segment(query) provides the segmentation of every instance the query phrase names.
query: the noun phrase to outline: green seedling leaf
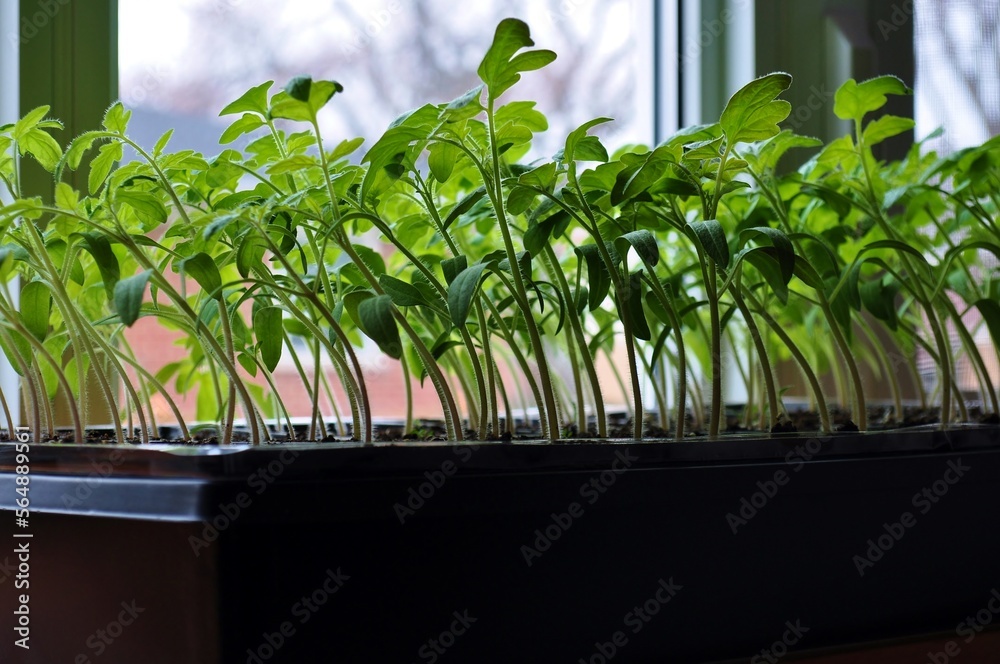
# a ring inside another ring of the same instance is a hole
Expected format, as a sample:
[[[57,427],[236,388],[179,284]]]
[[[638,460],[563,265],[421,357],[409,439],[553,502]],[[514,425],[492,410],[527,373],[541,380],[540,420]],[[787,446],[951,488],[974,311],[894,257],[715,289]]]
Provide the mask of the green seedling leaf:
[[[625,257],[630,247],[634,249],[644,264],[650,267],[655,266],[659,261],[659,250],[655,238],[651,232],[647,230],[638,230],[626,234],[620,237],[615,240],[615,246],[621,256]]]
[[[115,197],[118,202],[126,204],[133,209],[140,220],[146,223],[157,225],[164,223],[167,219],[168,212],[162,202],[151,193],[139,191],[131,191],[122,189],[118,191]]]
[[[47,132],[41,129],[32,129],[23,135],[18,141],[18,147],[20,154],[31,154],[47,172],[54,172],[62,156],[62,151],[57,141]]]
[[[750,238],[755,236],[767,238],[775,250],[775,258],[780,268],[782,278],[785,284],[789,282],[794,274],[795,260],[794,246],[786,234],[778,229],[765,226],[757,226],[740,231],[740,240],[741,244]]]
[[[247,113],[231,124],[223,133],[219,140],[219,144],[227,144],[232,142],[244,134],[249,133],[265,125],[265,121],[258,115]]]
[[[863,139],[865,144],[870,147],[892,137],[914,129],[915,123],[913,119],[890,115],[885,115],[869,123],[863,130]]]
[[[236,358],[239,363],[251,377],[257,377],[258,368],[257,364],[252,357],[245,353],[241,352],[236,355]]]
[[[481,100],[484,86],[479,85],[447,104],[441,114],[441,117],[448,122],[458,122],[472,118],[476,116],[483,111]]]
[[[441,261],[441,266],[446,284],[451,285],[459,274],[466,270],[468,265],[468,260],[467,256],[463,255]]]
[[[485,263],[478,263],[467,268],[457,275],[450,283],[448,290],[448,305],[453,325],[458,326],[465,325],[474,298],[478,290],[483,273],[489,265]]]
[[[720,267],[724,269],[729,268],[731,254],[725,234],[721,224],[716,220],[706,220],[687,223],[687,228],[691,230],[704,251]]]
[[[399,360],[402,356],[402,345],[396,322],[393,315],[393,305],[389,295],[380,295],[365,299],[358,304],[357,311],[359,319],[359,325],[364,333],[375,341],[381,350],[390,357]]]
[[[97,232],[91,232],[72,236],[79,239],[79,246],[92,256],[100,272],[109,301],[114,301],[116,285],[120,279],[120,270],[119,261],[113,251],[110,243],[106,236]]]
[[[885,75],[867,80],[859,84],[853,79],[849,79],[835,92],[834,107],[834,112],[840,119],[861,121],[867,113],[880,109],[887,101],[886,95],[910,95],[913,91],[909,88],[897,77]]]
[[[131,327],[138,319],[144,297],[146,287],[152,274],[152,270],[147,270],[136,275],[119,281],[115,284],[114,293],[115,308],[121,320],[126,327]]]
[[[651,334],[643,306],[643,295],[644,285],[642,281],[642,270],[630,274],[627,292],[624,297],[624,308],[629,316],[631,321],[633,336],[638,339],[647,341],[651,339]]]
[[[89,191],[92,195],[97,193],[101,188],[113,168],[115,163],[123,158],[123,151],[121,143],[115,141],[101,146],[97,156],[91,161],[88,182]]]
[[[431,145],[428,149],[428,166],[437,181],[443,183],[448,181],[454,169],[456,164],[463,154],[459,148],[449,143],[443,143],[439,142]]]
[[[777,256],[778,252],[774,247],[756,247],[748,250],[744,250],[742,258],[755,267],[770,287],[772,291],[782,304],[787,304],[789,295],[788,286],[788,281],[785,277],[782,265]]]
[[[613,121],[613,118],[601,117],[589,121],[581,125],[568,134],[563,152],[553,157],[555,159],[567,162],[576,161],[598,161],[607,162],[609,157],[607,151],[597,138],[587,135],[590,129],[601,124]]]
[[[126,111],[122,103],[119,101],[113,103],[106,111],[102,124],[108,131],[122,135],[126,134],[127,128],[131,115],[131,111]]]
[[[278,93],[272,99],[270,113],[271,117],[300,121],[315,122],[319,110],[328,103],[334,95],[343,91],[343,87],[340,83],[333,81],[314,81],[309,77],[296,77],[289,82],[283,93]]]
[[[24,375],[21,366],[21,362],[30,365],[32,356],[32,347],[29,341],[21,335],[12,331],[9,338],[11,345],[8,345],[6,335],[0,334],[0,348],[3,352],[9,363],[19,375]]]
[[[382,288],[396,306],[404,307],[409,306],[420,306],[428,304],[421,291],[409,283],[387,274],[383,274],[379,279],[379,283]]]
[[[617,206],[630,199],[646,191],[664,176],[670,163],[675,163],[675,157],[670,147],[662,146],[644,156],[641,162],[632,165],[622,170],[617,174],[615,184],[611,192],[611,204]]]
[[[578,257],[582,258],[587,267],[587,282],[589,286],[589,307],[591,311],[598,309],[607,296],[612,283],[612,278],[601,256],[597,245],[591,244],[573,247]]]
[[[207,297],[216,298],[222,298],[222,279],[217,265],[214,259],[204,252],[200,252],[179,262],[179,268],[183,273],[191,276],[201,286]]]
[[[732,96],[721,115],[720,124],[730,147],[740,142],[748,142],[764,140],[777,135],[780,131],[778,124],[787,118],[791,110],[789,102],[775,98],[791,85],[791,76],[786,73],[772,73],[751,81]]]
[[[467,195],[455,205],[446,218],[443,224],[443,229],[445,230],[460,217],[473,208],[487,193],[485,186],[481,186]]]
[[[174,129],[168,129],[157,141],[154,146],[153,153],[154,158],[159,157],[165,149],[173,134]]]
[[[1000,303],[991,299],[981,299],[973,304],[979,311],[987,325],[994,346],[1000,346]]]
[[[50,111],[50,106],[44,105],[31,110],[15,123],[12,128],[11,135],[15,140],[19,140],[24,136],[34,130]]]
[[[253,329],[262,362],[269,372],[273,372],[279,363],[282,351],[283,339],[282,309],[274,306],[265,306],[256,310],[253,315]]]
[[[23,322],[28,331],[40,341],[44,341],[48,335],[52,301],[52,295],[48,285],[40,281],[32,281],[25,284],[21,291],[20,309]]]
[[[263,257],[268,247],[267,242],[262,238],[258,236],[250,236],[245,238],[240,242],[236,252],[236,262],[237,268],[240,274],[244,279],[248,278],[254,267],[262,264]]]
[[[238,99],[229,104],[220,112],[220,116],[248,112],[255,113],[266,117],[268,112],[268,93],[274,82],[268,81],[250,89]]]
[[[890,276],[886,276],[861,284],[859,291],[861,301],[867,310],[878,319],[884,321],[891,330],[897,330],[898,320],[895,300],[900,290],[900,285]]]
[[[540,69],[556,59],[556,54],[547,50],[537,50],[518,53],[521,49],[535,46],[530,37],[530,29],[526,23],[518,19],[508,18],[500,22],[495,32],[494,39],[478,69],[478,74],[487,87],[490,99],[495,100],[519,81],[522,72]]]

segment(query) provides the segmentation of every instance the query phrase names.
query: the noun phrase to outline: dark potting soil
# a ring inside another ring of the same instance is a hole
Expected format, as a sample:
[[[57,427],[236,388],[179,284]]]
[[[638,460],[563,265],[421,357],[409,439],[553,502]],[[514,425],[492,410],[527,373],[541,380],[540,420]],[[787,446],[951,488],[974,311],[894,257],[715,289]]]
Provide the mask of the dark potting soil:
[[[940,408],[905,407],[902,420],[898,423],[892,406],[877,406],[868,409],[868,431],[883,431],[935,424],[940,421]],[[403,425],[377,425],[375,438],[379,442],[448,442],[444,423],[424,420],[410,432],[405,434]],[[820,419],[817,411],[795,410],[785,414],[769,434],[814,433],[820,431]],[[221,439],[217,427],[209,426],[195,429],[190,440],[180,440],[176,427],[161,427],[160,435],[149,440],[157,443],[195,445],[220,445]],[[542,434],[537,422],[519,422],[513,433],[504,429],[499,433],[490,431],[484,441],[495,442],[542,440]],[[608,439],[627,439],[633,436],[633,421],[623,412],[608,415]],[[836,432],[855,432],[860,430],[848,410],[833,406],[830,410],[831,425]],[[590,422],[585,430],[580,430],[578,423],[565,424],[560,437],[567,440],[600,440],[595,422]],[[723,432],[732,434],[760,432],[758,428],[744,426],[744,415],[741,408],[729,408]],[[648,414],[643,433],[645,439],[672,439],[675,433],[672,421],[668,428],[660,427],[656,413]],[[87,428],[84,444],[99,445],[117,443],[112,427]],[[970,423],[999,425],[1000,417],[997,413],[983,413],[977,405],[968,409]],[[61,444],[76,443],[72,429],[60,429],[54,434],[45,437],[39,442]],[[307,442],[305,430],[285,434],[272,434],[274,442]],[[694,426],[693,417],[688,413],[685,431],[688,437],[706,436],[706,430]],[[359,440],[355,437],[327,435],[315,442],[329,443]],[[233,433],[233,443],[251,443],[249,431],[238,429]],[[463,441],[479,441],[478,430],[467,428],[463,431]],[[128,444],[140,444],[141,439],[137,434],[124,438]],[[0,430],[0,442],[10,440],[6,431]],[[707,422],[707,414],[701,422]],[[164,435],[172,430],[173,435]]]

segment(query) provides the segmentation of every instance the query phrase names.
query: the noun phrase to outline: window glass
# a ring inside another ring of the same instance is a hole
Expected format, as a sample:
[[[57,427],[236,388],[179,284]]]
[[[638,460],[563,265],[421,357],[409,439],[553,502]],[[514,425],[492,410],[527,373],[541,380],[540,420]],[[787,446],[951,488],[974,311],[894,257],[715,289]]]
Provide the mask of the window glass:
[[[527,75],[512,94],[536,101],[551,121],[549,135],[540,138],[538,148],[547,153],[557,148],[564,133],[586,120],[603,115],[617,120],[604,131],[609,145],[650,141],[652,120],[651,9],[650,0],[495,0],[463,3],[459,12],[454,2],[442,0],[345,0],[270,2],[263,0],[183,0],[155,4],[144,0],[120,0],[120,96],[134,111],[133,130],[140,141],[154,142],[165,127],[176,127],[172,145],[214,153],[227,120],[218,118],[220,109],[251,87],[273,79],[277,89],[299,74],[339,81],[346,90],[324,114],[324,132],[330,141],[356,136],[377,137],[394,117],[421,104],[451,100],[477,84],[476,68],[500,19],[514,15],[529,22],[536,45],[556,51],[560,58],[547,69]]]

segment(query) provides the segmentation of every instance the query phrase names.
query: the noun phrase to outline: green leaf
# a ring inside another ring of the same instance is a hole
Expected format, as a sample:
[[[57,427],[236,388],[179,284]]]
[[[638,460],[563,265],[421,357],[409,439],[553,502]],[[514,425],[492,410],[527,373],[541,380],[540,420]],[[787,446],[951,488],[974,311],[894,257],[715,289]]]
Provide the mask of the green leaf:
[[[88,182],[89,191],[92,195],[97,193],[101,188],[114,166],[115,162],[120,161],[123,157],[123,151],[121,143],[115,141],[101,146],[97,156],[91,161]]]
[[[534,46],[528,25],[519,19],[506,18],[497,26],[492,44],[478,68],[478,74],[487,87],[490,99],[495,100],[519,81],[521,72],[539,69],[556,59],[556,54],[546,50],[529,51],[516,55],[522,49]]]
[[[635,338],[642,340],[651,340],[651,333],[646,318],[643,306],[643,291],[644,285],[641,279],[642,271],[638,271],[630,275],[628,291],[625,295],[624,307],[630,317],[632,328],[632,333]]]
[[[461,216],[473,208],[473,206],[487,194],[485,186],[481,186],[467,195],[453,207],[443,223],[443,229],[445,230]]]
[[[863,139],[865,144],[870,147],[879,143],[888,138],[901,134],[914,128],[915,124],[913,119],[890,115],[885,115],[867,124],[863,131]]]
[[[909,95],[913,92],[898,77],[886,75],[867,80],[859,84],[853,79],[849,79],[835,92],[834,112],[840,119],[860,121],[867,113],[880,109],[887,101],[886,95]]]
[[[441,266],[446,284],[451,285],[460,273],[467,269],[468,264],[468,260],[467,256],[462,255],[441,261]]]
[[[40,281],[30,281],[23,286],[20,296],[20,308],[22,319],[26,328],[40,341],[44,341],[48,334],[52,302],[52,295],[48,285]]]
[[[402,356],[402,346],[397,326],[393,314],[393,305],[389,295],[379,295],[360,302],[357,308],[359,319],[359,325],[364,333],[375,341],[381,350],[391,358],[399,360]]]
[[[615,246],[618,251],[623,257],[626,256],[630,247],[634,248],[637,254],[646,266],[651,267],[658,263],[660,258],[659,251],[655,238],[651,232],[647,230],[638,230],[626,234],[615,240]]]
[[[21,335],[11,330],[10,339],[12,347],[8,345],[5,335],[0,334],[0,350],[2,350],[9,363],[19,375],[24,375],[21,368],[21,364],[18,361],[18,357],[25,363],[30,365],[32,358],[32,347],[29,341]]]
[[[237,268],[241,276],[246,280],[254,267],[262,263],[263,256],[268,247],[266,240],[258,236],[250,236],[243,239],[238,246],[236,254],[236,260]]]
[[[262,362],[269,372],[273,372],[277,366],[281,357],[283,340],[282,309],[274,306],[265,306],[256,310],[253,315],[253,329]]]
[[[50,111],[50,106],[45,105],[34,108],[26,114],[14,124],[10,135],[16,140],[20,140],[25,135],[34,130]]]
[[[214,259],[204,252],[200,252],[179,262],[179,267],[181,271],[195,279],[208,297],[217,298],[222,298],[222,279],[217,265]]]
[[[166,147],[173,134],[173,128],[169,129],[159,138],[154,146],[153,153],[154,158],[159,157]]]
[[[740,252],[745,260],[755,267],[770,287],[773,292],[782,304],[787,304],[789,293],[787,283],[782,268],[776,254],[774,247],[755,247]]]
[[[138,319],[145,292],[146,286],[152,274],[152,270],[147,270],[141,273],[117,282],[114,289],[114,298],[115,308],[120,318],[126,327],[131,327]]]
[[[994,300],[988,299],[981,299],[973,304],[979,311],[985,321],[995,347],[1000,347],[1000,303]]]
[[[450,178],[456,164],[462,155],[461,149],[449,143],[438,142],[431,145],[428,150],[428,166],[437,181],[443,183]]]
[[[93,143],[101,138],[98,132],[89,132],[77,137],[71,142],[64,156],[65,163],[70,169],[74,170],[78,168],[82,160],[83,155],[92,147]]]
[[[168,213],[162,202],[152,194],[146,192],[121,189],[117,192],[116,197],[117,202],[127,204],[133,209],[140,220],[147,223],[158,225],[167,221]]]
[[[700,221],[690,222],[686,225],[694,234],[706,254],[720,267],[724,269],[729,267],[731,255],[725,233],[720,223],[716,220]]]
[[[320,109],[327,104],[334,95],[343,91],[343,85],[334,81],[313,81],[308,77],[296,77],[286,86],[285,91],[274,96],[270,112],[272,117],[301,121],[314,122]]]
[[[775,250],[775,258],[780,268],[782,278],[785,284],[789,282],[794,274],[795,264],[795,258],[794,247],[791,241],[783,231],[775,228],[764,226],[758,226],[741,230],[740,235],[741,243],[752,236],[762,236],[768,239]]]
[[[611,275],[600,254],[598,246],[594,244],[581,245],[574,248],[575,253],[584,260],[587,267],[587,282],[589,286],[589,307],[591,311],[597,310],[607,296],[612,283]]]
[[[391,299],[394,304],[401,307],[408,306],[419,306],[428,304],[422,293],[414,286],[402,280],[387,274],[383,274],[379,279],[380,286]]]
[[[252,357],[245,353],[240,352],[236,356],[237,360],[247,373],[254,377],[256,377],[258,370],[257,364]]]
[[[49,172],[54,172],[59,161],[62,156],[62,151],[57,141],[47,132],[41,129],[33,129],[21,137],[18,141],[19,152],[23,155],[29,153]]]
[[[106,111],[103,121],[103,125],[108,131],[124,135],[127,130],[127,126],[131,116],[131,111],[126,111],[122,103],[119,101],[113,103]]]
[[[63,182],[56,183],[54,198],[56,205],[66,210],[71,211],[75,210],[79,202],[79,193],[67,183]]]
[[[613,121],[613,118],[601,117],[589,121],[581,125],[568,134],[562,154],[553,157],[567,162],[576,160],[585,161],[608,161],[608,155],[606,150],[595,137],[587,136],[590,129],[601,124]],[[585,139],[592,138],[596,141],[596,145]]]
[[[479,114],[483,109],[481,99],[484,86],[480,85],[472,89],[448,103],[441,114],[442,119],[451,122],[458,122],[472,118]]]
[[[732,96],[721,115],[720,124],[730,147],[739,142],[747,142],[763,140],[777,135],[780,131],[778,124],[787,118],[791,110],[791,106],[787,101],[775,99],[779,94],[788,88],[791,83],[791,76],[786,73],[772,73],[751,81]]]
[[[114,301],[116,285],[120,279],[120,266],[117,257],[113,251],[110,243],[106,236],[96,231],[84,234],[74,235],[75,238],[79,238],[79,245],[92,256],[100,272],[109,301]]]
[[[865,308],[878,319],[884,321],[891,330],[897,330],[898,320],[895,300],[900,290],[900,286],[890,275],[861,284],[859,291],[861,300]]]
[[[229,104],[220,112],[219,116],[248,112],[256,113],[266,117],[268,110],[268,93],[274,82],[268,81],[250,89],[238,99]]]
[[[448,294],[448,306],[454,326],[464,326],[467,319],[473,299],[478,289],[483,272],[489,265],[484,263],[478,263],[467,268],[457,275],[449,285]]]
[[[242,117],[231,124],[223,133],[219,140],[219,144],[228,144],[235,140],[240,136],[244,134],[249,133],[265,125],[264,121],[260,116],[246,112]]]

